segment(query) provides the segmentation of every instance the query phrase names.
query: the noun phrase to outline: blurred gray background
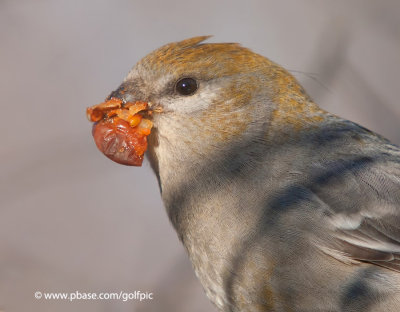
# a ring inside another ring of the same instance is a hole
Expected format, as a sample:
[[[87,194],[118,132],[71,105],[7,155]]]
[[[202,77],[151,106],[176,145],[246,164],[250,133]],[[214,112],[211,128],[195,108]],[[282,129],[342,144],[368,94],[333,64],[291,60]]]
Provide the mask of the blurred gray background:
[[[400,104],[398,99],[400,63],[400,1],[335,0],[234,1],[90,0],[0,0],[0,91],[1,96],[0,195],[0,311],[175,311],[216,311],[206,298],[192,271],[191,266],[164,212],[156,180],[147,162],[140,168],[123,167],[110,161],[97,151],[91,136],[91,125],[85,118],[85,108],[100,102],[117,87],[134,63],[160,45],[198,35],[213,34],[212,42],[238,42],[271,59],[292,71],[312,96],[323,108],[357,122],[384,135],[396,143],[400,143]],[[136,290],[154,292],[154,300],[146,302],[109,300],[85,301],[35,300],[34,291],[51,292],[132,292]]]

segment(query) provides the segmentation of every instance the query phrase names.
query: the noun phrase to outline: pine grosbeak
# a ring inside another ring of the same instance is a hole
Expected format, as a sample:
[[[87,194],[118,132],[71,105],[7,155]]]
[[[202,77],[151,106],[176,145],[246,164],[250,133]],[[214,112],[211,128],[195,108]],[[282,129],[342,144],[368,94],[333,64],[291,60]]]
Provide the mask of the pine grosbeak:
[[[347,311],[400,311],[400,149],[382,137],[356,124],[324,111],[316,105],[290,73],[268,59],[236,44],[202,43],[208,37],[196,37],[161,47],[140,60],[110,98],[119,99],[124,103],[140,101],[147,102],[154,127],[148,138],[148,156],[158,179],[163,201],[170,219],[188,253],[196,273],[209,297],[221,311]]]

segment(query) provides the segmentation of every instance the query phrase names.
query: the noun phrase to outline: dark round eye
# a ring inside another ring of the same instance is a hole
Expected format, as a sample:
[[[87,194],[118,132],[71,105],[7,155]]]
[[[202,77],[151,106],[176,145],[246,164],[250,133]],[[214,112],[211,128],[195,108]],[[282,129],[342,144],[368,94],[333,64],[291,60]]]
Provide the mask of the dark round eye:
[[[180,79],[176,84],[175,88],[178,93],[185,96],[194,94],[198,88],[197,81],[192,78],[182,78],[184,79]]]

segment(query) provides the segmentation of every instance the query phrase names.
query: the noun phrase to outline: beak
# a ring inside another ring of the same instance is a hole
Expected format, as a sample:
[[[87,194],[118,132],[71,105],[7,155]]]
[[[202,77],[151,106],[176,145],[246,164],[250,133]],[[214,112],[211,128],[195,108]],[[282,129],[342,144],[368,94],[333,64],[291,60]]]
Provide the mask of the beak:
[[[106,98],[106,102],[107,101],[113,98],[120,99],[123,103],[126,102],[127,102],[127,92],[126,88],[123,83],[116,90],[112,91],[108,97]]]
[[[116,90],[112,91],[106,99],[106,101],[113,99],[120,99],[122,102],[122,108],[124,108],[126,104],[134,102],[147,102],[147,109],[142,113],[147,113],[148,117],[151,117],[153,112],[158,113],[163,112],[163,107],[154,103],[150,101],[144,101],[145,96],[140,92],[133,88],[131,84],[122,83]]]

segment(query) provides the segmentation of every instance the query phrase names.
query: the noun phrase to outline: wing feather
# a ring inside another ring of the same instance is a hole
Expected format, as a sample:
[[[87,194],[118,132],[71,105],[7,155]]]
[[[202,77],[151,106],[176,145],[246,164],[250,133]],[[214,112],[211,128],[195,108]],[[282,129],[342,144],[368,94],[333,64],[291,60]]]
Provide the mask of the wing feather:
[[[343,255],[355,261],[366,262],[400,272],[400,149],[391,145],[386,151],[374,157],[355,158],[354,163],[358,160],[362,163],[340,171],[341,167],[336,167],[340,173],[324,184],[311,187],[311,191],[323,201],[327,208],[325,218],[330,230],[330,239],[322,249],[329,250],[329,254],[340,260],[344,259]]]

